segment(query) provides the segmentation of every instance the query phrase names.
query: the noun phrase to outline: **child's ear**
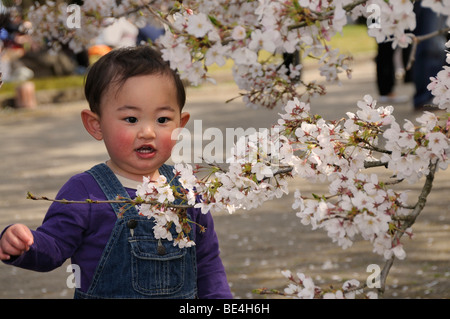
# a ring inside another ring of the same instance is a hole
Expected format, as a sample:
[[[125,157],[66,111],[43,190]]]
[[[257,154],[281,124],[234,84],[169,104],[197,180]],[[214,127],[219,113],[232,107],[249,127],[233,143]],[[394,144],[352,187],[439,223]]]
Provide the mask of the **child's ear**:
[[[189,121],[190,115],[188,112],[183,112],[181,113],[180,122],[180,128],[184,128],[188,121]]]
[[[100,125],[100,120],[99,115],[89,110],[86,109],[81,112],[81,116],[83,124],[88,133],[92,136],[97,140],[101,140],[104,138],[103,137]]]

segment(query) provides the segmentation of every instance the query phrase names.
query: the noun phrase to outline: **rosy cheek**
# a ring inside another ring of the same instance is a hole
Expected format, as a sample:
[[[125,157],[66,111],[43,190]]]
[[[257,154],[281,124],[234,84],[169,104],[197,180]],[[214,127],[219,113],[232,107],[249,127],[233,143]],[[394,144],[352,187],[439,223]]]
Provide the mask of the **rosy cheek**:
[[[110,135],[108,144],[110,145],[109,149],[111,150],[111,147],[113,147],[113,152],[118,153],[122,153],[123,155],[125,151],[130,150],[130,145],[132,148],[134,141],[134,136],[122,130],[116,130]]]
[[[170,155],[173,148],[177,141],[172,139],[172,138],[171,134],[163,134],[159,136],[158,141],[159,146],[159,150],[165,153]]]

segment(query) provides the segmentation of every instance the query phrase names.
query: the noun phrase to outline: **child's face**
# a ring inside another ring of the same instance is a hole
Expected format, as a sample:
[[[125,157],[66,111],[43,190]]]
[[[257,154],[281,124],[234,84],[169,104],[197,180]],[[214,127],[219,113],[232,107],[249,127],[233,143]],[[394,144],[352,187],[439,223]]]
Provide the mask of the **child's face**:
[[[177,100],[176,88],[171,78],[163,75],[145,75],[128,78],[120,89],[113,85],[106,91],[101,101],[101,116],[98,116],[99,136],[93,136],[97,139],[103,139],[111,160],[107,163],[114,172],[122,176],[141,182],[144,175],[153,178],[158,177],[158,168],[170,158],[172,149],[176,142],[172,137],[172,132],[177,128],[184,127],[190,117],[188,113],[181,113]]]

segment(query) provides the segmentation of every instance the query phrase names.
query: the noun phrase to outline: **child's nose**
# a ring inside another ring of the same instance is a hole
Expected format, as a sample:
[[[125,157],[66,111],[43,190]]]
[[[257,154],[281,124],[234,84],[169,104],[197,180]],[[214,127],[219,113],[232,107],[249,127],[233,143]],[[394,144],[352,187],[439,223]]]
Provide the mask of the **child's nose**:
[[[152,125],[142,125],[138,133],[138,138],[143,139],[150,139],[155,138],[156,134],[155,135],[155,131]]]

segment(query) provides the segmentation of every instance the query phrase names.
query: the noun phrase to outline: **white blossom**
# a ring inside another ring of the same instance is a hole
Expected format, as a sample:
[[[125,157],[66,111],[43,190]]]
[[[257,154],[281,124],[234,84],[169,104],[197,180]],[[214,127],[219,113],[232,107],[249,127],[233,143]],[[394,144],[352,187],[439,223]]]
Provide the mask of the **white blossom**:
[[[242,40],[246,38],[246,31],[244,27],[240,25],[234,27],[232,34],[232,38],[235,40]]]
[[[194,36],[199,38],[204,36],[210,31],[214,28],[213,27],[207,16],[203,13],[197,13],[199,14],[192,15],[188,17],[187,26],[186,31]]]

